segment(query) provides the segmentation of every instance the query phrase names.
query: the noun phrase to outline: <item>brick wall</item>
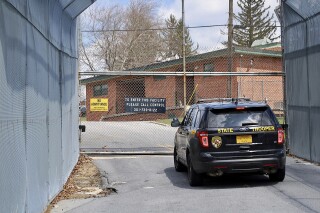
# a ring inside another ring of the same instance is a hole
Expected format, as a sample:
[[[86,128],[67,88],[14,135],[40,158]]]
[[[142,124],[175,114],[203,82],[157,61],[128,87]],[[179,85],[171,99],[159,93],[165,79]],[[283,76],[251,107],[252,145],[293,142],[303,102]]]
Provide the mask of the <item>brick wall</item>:
[[[127,113],[119,114],[112,116],[110,116],[102,117],[101,121],[155,121],[159,119],[170,119],[174,117],[181,117],[183,114],[183,108],[178,108],[176,109],[170,109],[165,112],[167,113]]]
[[[178,76],[167,76],[164,78],[159,78],[151,76],[141,77],[126,76],[113,78],[108,80],[87,84],[87,94],[86,98],[87,102],[87,120],[90,121],[105,119],[103,120],[151,120],[170,117],[170,111],[164,114],[125,114],[124,103],[124,97],[131,97],[166,98],[166,103],[167,107],[179,107],[183,102],[183,78]],[[263,77],[243,77],[235,76],[231,78],[232,97],[244,96],[256,100],[260,100],[267,98],[271,107],[279,105],[283,98],[282,83],[282,77],[277,76]],[[197,99],[204,98],[227,97],[227,76],[195,76],[193,77],[187,77],[187,103],[190,99],[190,104],[194,103]],[[238,72],[259,72],[282,71],[282,63],[281,58],[277,58],[256,56],[243,56],[239,54],[233,54],[233,65],[232,70]],[[93,86],[104,83],[108,84],[108,94],[104,97],[109,99],[109,112],[94,112],[90,111],[90,100],[93,96]],[[228,61],[226,57],[221,57],[190,63],[187,66],[187,71],[200,72],[204,72],[204,64],[213,63],[215,72],[228,72]],[[157,70],[158,71],[182,71],[182,64],[170,67]]]
[[[101,117],[109,114],[113,114],[115,113],[115,109],[112,103],[114,103],[116,98],[116,86],[115,81],[111,80],[110,81],[106,80],[107,81],[101,81],[92,83],[88,83],[86,86],[86,98],[87,120],[90,121],[99,121]],[[108,111],[106,112],[101,112],[91,111],[90,106],[90,99],[92,98],[108,98]],[[107,95],[99,96],[94,96],[94,89],[93,91],[94,86],[101,85],[103,85],[106,84],[108,85],[108,93]]]
[[[175,106],[175,93],[174,89],[176,84],[175,77],[176,76],[167,76],[165,79],[159,80],[151,76],[145,78],[145,95],[146,97],[155,98],[166,98],[166,105],[170,107],[171,106]]]

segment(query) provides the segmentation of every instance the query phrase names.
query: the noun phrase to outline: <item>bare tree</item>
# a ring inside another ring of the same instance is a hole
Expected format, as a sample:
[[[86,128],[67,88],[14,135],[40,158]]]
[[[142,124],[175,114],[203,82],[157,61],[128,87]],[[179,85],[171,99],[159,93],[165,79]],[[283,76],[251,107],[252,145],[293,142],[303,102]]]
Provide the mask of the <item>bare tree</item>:
[[[125,15],[126,19],[125,24],[125,28],[129,30],[124,36],[125,37],[124,41],[126,41],[126,49],[123,60],[123,67],[121,68],[127,69],[135,67],[142,66],[156,61],[157,53],[161,47],[159,33],[150,29],[159,28],[161,23],[158,20],[155,9],[157,5],[154,1],[139,0],[135,0],[130,2],[129,6]],[[138,29],[145,29],[143,30],[136,30]]]
[[[80,59],[82,63],[88,67],[90,71],[107,70],[112,70],[116,69],[117,65],[117,60],[119,56],[120,52],[120,42],[121,44],[120,36],[121,32],[114,30],[121,30],[123,27],[123,19],[122,15],[124,12],[122,8],[118,5],[114,5],[109,7],[96,7],[89,10],[82,18],[82,27],[85,31],[82,41],[82,45]]]
[[[152,0],[131,0],[129,6],[125,8],[119,5],[97,7],[90,10],[82,17],[82,27],[85,31],[82,41],[82,45],[80,59],[84,69],[91,71],[112,70],[124,70],[152,63],[156,60],[158,50],[161,46],[158,32],[150,29],[160,28],[160,22],[155,10],[157,4]]]

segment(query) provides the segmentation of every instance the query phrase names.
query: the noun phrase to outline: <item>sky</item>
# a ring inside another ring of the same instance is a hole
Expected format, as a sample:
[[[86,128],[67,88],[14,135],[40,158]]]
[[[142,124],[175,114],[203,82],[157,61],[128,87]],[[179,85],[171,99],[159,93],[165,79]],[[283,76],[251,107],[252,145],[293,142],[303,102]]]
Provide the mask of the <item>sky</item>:
[[[226,25],[228,21],[228,16],[229,0],[184,0],[185,8],[185,21],[186,25],[191,27],[195,26],[214,25]],[[212,27],[210,28],[205,28],[189,29],[191,37],[195,44],[199,44],[199,52],[205,52],[221,48],[224,46],[220,43],[227,40],[227,36],[221,34],[221,30],[227,33],[227,27]],[[159,5],[158,12],[162,17],[167,18],[170,14],[174,14],[179,19],[182,15],[182,0],[158,0]],[[97,0],[96,4],[113,4],[115,3],[120,4],[128,4],[129,0]],[[274,8],[278,5],[280,0],[265,0],[265,6],[271,6],[270,10],[270,14],[274,12]],[[234,0],[234,13],[238,13],[239,9],[236,3],[238,0]],[[278,21],[275,15],[274,14],[275,21]]]

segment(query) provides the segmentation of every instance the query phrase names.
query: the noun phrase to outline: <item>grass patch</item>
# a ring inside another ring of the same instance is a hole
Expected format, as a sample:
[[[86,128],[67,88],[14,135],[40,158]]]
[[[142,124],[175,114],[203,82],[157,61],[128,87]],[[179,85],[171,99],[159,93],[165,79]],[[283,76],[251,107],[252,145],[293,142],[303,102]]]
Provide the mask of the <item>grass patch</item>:
[[[168,125],[170,126],[171,124],[172,119],[159,119],[157,120],[156,121],[156,122]],[[180,122],[183,120],[183,117],[179,118],[178,118]]]

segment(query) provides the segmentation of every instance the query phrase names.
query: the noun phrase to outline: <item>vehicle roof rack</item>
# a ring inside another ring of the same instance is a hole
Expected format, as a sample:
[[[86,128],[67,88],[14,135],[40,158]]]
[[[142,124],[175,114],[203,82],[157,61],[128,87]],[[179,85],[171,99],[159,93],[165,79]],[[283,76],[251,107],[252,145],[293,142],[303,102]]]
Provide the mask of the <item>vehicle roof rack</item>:
[[[240,97],[236,98],[214,98],[204,99],[200,99],[196,102],[198,103],[202,103],[217,102],[233,102],[237,103],[240,102],[244,102],[251,101],[250,98]]]

